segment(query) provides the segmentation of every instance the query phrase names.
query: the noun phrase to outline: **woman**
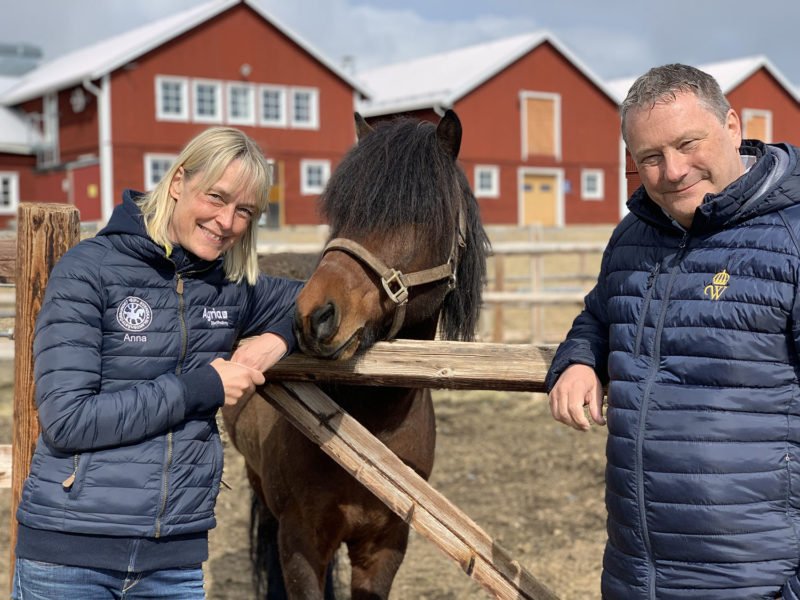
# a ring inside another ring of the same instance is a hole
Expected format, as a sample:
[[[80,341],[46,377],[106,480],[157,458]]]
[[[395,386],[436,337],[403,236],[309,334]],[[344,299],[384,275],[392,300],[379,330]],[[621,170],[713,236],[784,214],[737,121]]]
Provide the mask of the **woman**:
[[[201,564],[208,556],[207,531],[215,525],[213,510],[220,483],[223,455],[215,420],[217,408],[245,400],[264,379],[263,372],[294,347],[291,312],[301,283],[259,275],[256,256],[257,220],[266,207],[270,182],[268,165],[254,141],[232,128],[211,128],[191,140],[155,190],[142,196],[127,190],[105,229],[71,249],[53,269],[37,324],[34,343],[36,398],[42,428],[17,515],[19,524],[13,599],[64,598],[204,598]],[[237,339],[253,336],[228,359]]]

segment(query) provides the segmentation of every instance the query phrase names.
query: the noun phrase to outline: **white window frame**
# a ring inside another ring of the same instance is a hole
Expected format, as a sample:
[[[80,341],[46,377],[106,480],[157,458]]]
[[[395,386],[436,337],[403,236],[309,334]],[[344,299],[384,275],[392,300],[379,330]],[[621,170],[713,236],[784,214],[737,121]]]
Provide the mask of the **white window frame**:
[[[605,198],[604,175],[605,174],[603,169],[581,169],[581,199],[591,201],[601,201]],[[597,189],[594,191],[588,190],[588,181],[590,177],[596,177]]]
[[[15,214],[17,212],[20,200],[19,193],[19,173],[10,171],[0,171],[0,180],[9,180],[9,191],[10,201],[9,206],[4,206],[0,203],[0,214],[4,215]]]
[[[476,165],[474,169],[474,189],[475,197],[490,198],[499,198],[499,167],[495,165]],[[481,177],[481,173],[488,173],[491,179],[491,186],[487,189],[483,189],[480,187]]]
[[[156,120],[163,121],[189,121],[189,91],[188,78],[184,77],[169,76],[157,75],[155,79],[156,111]],[[178,84],[181,91],[182,109],[180,113],[165,113],[162,92],[162,83],[171,83]]]
[[[319,91],[317,88],[303,87],[292,87],[288,96],[288,101],[291,127],[301,129],[318,129],[320,120],[319,117]],[[298,121],[295,112],[295,96],[301,93],[309,95],[309,115],[310,119],[307,121]]]
[[[562,160],[562,140],[561,95],[557,93],[541,92],[522,90],[519,95],[520,106],[522,106],[520,124],[521,129],[522,155],[522,160],[527,161],[529,157],[527,119],[527,107],[525,102],[526,98],[544,99],[553,101],[554,105],[554,121],[553,125],[554,145],[554,159],[559,162]]]
[[[223,103],[222,90],[223,84],[221,80],[201,79],[192,79],[192,120],[199,123],[222,123],[223,107]],[[213,115],[202,115],[198,113],[199,105],[199,96],[198,89],[200,85],[213,87],[214,91],[216,109]]]
[[[231,124],[240,125],[256,125],[256,88],[253,84],[240,82],[228,82],[226,85],[226,106],[227,122]],[[233,109],[234,103],[232,97],[235,89],[247,90],[249,97],[248,107],[249,109],[249,115],[245,117],[233,115]]]
[[[771,143],[773,140],[773,126],[772,111],[765,109],[759,109],[743,108],[741,116],[743,125],[746,129],[747,122],[754,117],[765,117],[765,138],[767,139],[759,140],[765,143]],[[744,131],[743,130],[743,136],[751,140],[753,136]]]
[[[145,175],[144,182],[144,187],[145,191],[149,191],[153,189],[158,182],[153,180],[154,171],[153,170],[153,161],[167,161],[171,166],[177,157],[177,155],[172,154],[150,153],[145,153],[144,158],[144,171]]]
[[[259,87],[257,100],[259,119],[259,125],[266,127],[286,127],[288,122],[287,115],[287,90],[285,86],[267,85],[262,85]],[[275,119],[267,119],[264,114],[263,105],[264,92],[274,92],[278,94],[279,98],[279,104],[281,111],[279,118]]]
[[[301,195],[316,195],[321,194],[330,176],[331,168],[331,164],[329,160],[317,160],[307,159],[300,162]],[[321,185],[315,185],[309,184],[307,176],[311,167],[321,167],[323,180]]]

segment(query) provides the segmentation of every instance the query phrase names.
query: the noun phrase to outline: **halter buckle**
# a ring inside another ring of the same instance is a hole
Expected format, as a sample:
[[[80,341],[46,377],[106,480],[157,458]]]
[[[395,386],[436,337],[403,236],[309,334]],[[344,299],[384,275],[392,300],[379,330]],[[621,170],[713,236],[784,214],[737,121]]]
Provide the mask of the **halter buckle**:
[[[381,277],[381,282],[384,289],[391,300],[396,304],[405,304],[408,299],[408,288],[402,280],[403,273],[395,269],[391,269],[388,277]]]

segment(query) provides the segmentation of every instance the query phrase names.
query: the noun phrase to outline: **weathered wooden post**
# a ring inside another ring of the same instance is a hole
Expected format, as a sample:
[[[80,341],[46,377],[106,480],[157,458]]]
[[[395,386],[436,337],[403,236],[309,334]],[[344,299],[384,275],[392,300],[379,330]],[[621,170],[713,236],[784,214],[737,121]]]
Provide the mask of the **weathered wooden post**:
[[[20,500],[23,483],[29,472],[32,457],[39,431],[39,426],[34,398],[33,363],[32,349],[35,319],[41,307],[46,286],[50,272],[60,257],[80,240],[80,227],[79,212],[74,206],[61,204],[24,203],[20,205],[18,212],[17,249],[15,284],[16,288],[16,314],[14,328],[15,347],[14,368],[14,397],[12,439],[12,487],[10,525],[10,567],[13,574],[14,556],[17,534],[16,510]]]

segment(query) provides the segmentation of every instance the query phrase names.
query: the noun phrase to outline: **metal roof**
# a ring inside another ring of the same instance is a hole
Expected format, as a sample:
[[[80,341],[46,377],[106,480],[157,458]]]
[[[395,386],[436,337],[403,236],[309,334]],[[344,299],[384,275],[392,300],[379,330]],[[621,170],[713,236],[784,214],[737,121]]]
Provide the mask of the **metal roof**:
[[[66,54],[46,63],[24,75],[17,84],[0,95],[0,103],[10,106],[76,85],[85,80],[95,80],[119,68],[240,3],[246,4],[285,35],[352,87],[361,93],[365,93],[361,85],[288,27],[280,23],[251,0],[213,0],[187,10]]]
[[[434,107],[451,107],[458,100],[510,65],[542,44],[548,42],[614,102],[615,97],[595,75],[553,36],[549,32],[541,31],[497,40],[359,72],[355,75],[369,91],[369,99],[358,102],[358,109],[365,117]]]

